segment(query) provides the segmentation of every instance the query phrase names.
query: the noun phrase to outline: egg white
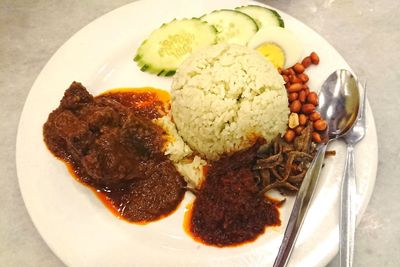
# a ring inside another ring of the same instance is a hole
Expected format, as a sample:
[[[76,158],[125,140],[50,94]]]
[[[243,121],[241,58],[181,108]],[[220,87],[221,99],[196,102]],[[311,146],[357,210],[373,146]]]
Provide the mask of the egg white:
[[[299,62],[303,53],[303,45],[299,39],[291,32],[285,28],[280,27],[270,26],[271,27],[266,27],[260,30],[250,39],[248,43],[248,47],[256,49],[256,48],[265,43],[273,43],[281,48],[285,55],[285,59],[284,68],[290,67]]]

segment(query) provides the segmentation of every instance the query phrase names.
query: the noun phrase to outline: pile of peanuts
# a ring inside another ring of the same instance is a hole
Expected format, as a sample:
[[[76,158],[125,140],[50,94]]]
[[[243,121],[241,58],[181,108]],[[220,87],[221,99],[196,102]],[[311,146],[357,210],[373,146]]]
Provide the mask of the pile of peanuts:
[[[303,130],[306,126],[309,120],[313,122],[313,127],[312,138],[314,142],[318,143],[322,142],[321,134],[322,136],[327,128],[327,123],[315,109],[319,101],[318,96],[315,92],[311,92],[307,84],[309,79],[308,75],[304,73],[305,69],[309,67],[312,64],[316,65],[319,64],[319,57],[314,51],[311,54],[303,59],[301,63],[297,63],[292,67],[285,69],[279,69],[279,72],[282,76],[285,82],[285,86],[288,94],[290,112],[289,119],[288,128],[284,136],[284,140],[289,143],[293,142],[296,137],[300,135]]]

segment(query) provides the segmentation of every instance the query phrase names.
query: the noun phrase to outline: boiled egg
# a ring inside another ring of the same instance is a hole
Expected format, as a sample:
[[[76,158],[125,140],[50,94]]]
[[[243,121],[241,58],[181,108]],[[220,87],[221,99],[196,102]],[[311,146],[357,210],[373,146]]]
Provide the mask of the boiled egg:
[[[290,67],[299,62],[303,52],[303,46],[301,42],[293,33],[286,29],[281,27],[269,26],[271,27],[266,27],[260,30],[249,40],[248,45],[250,48],[254,48],[256,50],[273,63],[276,68],[286,68]]]

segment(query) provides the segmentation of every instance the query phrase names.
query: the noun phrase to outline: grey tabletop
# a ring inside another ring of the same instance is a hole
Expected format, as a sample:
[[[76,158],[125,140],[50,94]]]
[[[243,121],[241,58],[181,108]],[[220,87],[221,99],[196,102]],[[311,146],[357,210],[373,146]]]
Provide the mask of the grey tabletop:
[[[355,253],[355,266],[400,266],[400,228],[396,226],[400,220],[400,181],[399,177],[400,167],[399,160],[400,142],[395,141],[400,131],[399,109],[400,99],[400,34],[398,28],[400,24],[400,1],[396,0],[284,0],[263,2],[282,10],[297,18],[313,28],[337,49],[360,77],[368,80],[369,100],[373,110],[378,132],[379,152],[379,163],[376,184],[370,203],[357,229]],[[55,256],[35,229],[24,205],[18,185],[15,160],[15,145],[18,122],[26,97],[36,77],[54,52],[70,37],[81,28],[96,18],[132,0],[85,0],[39,0],[35,1],[19,0],[0,0],[0,122],[1,126],[0,137],[1,142],[0,159],[0,187],[3,191],[0,195],[0,266],[63,266],[62,262]],[[328,266],[338,266],[337,256]]]

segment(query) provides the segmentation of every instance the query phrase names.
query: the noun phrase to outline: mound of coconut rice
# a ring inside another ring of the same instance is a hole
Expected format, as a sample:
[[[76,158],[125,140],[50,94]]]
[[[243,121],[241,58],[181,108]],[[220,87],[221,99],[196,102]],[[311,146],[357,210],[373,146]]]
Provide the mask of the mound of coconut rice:
[[[228,154],[250,146],[254,143],[257,137],[262,137],[269,141],[286,130],[289,112],[287,95],[282,77],[271,63],[254,50],[243,46],[231,44],[221,44],[208,47],[190,56],[178,69],[173,80],[171,93],[172,97],[171,108],[172,119],[176,126],[178,133],[183,139],[181,151],[188,154],[195,151],[206,159],[216,160],[223,154]],[[190,146],[185,148],[184,143]]]

